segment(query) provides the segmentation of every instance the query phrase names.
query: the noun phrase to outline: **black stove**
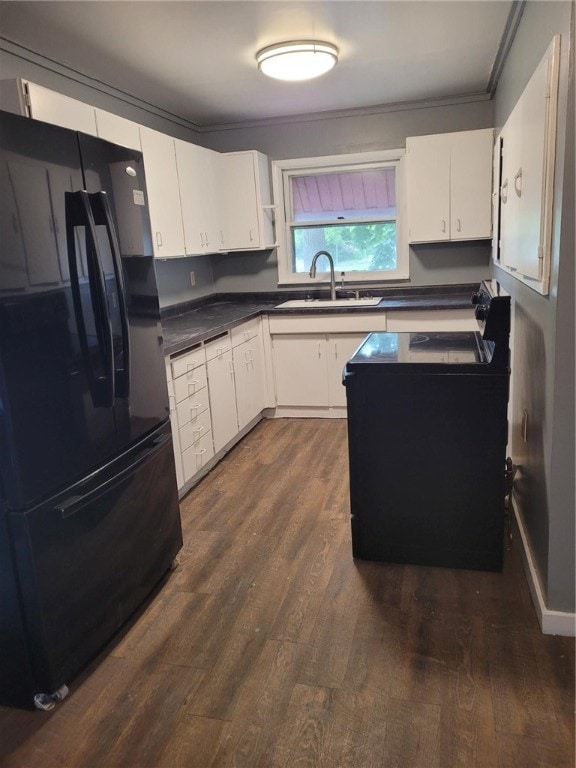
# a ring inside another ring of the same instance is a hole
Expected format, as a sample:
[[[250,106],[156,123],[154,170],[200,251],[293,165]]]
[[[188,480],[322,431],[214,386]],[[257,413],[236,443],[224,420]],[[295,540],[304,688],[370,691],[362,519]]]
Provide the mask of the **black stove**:
[[[353,556],[360,559],[499,571],[502,567],[509,366],[510,298],[495,280],[483,281],[472,297],[479,331],[370,334],[345,367],[344,381],[347,391]]]

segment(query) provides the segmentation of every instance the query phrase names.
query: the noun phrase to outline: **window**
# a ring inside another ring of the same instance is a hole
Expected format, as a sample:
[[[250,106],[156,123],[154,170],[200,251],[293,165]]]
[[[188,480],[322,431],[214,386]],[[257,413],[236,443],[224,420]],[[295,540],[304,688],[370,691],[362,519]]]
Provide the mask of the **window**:
[[[273,163],[274,192],[280,213],[277,219],[277,233],[279,241],[279,283],[310,283],[309,270],[313,255],[320,250],[326,250],[332,255],[337,276],[344,271],[346,280],[350,282],[389,280],[408,277],[407,243],[403,233],[402,208],[402,151],[278,161]],[[317,282],[325,282],[329,272],[317,273]],[[328,264],[319,259],[318,268],[327,270]]]

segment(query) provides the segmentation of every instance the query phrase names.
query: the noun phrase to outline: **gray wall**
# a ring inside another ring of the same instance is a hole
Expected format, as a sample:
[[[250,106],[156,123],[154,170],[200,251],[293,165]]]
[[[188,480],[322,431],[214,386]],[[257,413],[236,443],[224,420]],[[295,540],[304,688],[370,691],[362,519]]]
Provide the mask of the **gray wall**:
[[[514,309],[514,358],[512,436],[511,455],[519,467],[516,497],[536,562],[548,609],[573,612],[575,608],[574,515],[574,215],[574,61],[569,62],[570,51],[573,58],[574,30],[570,30],[570,20],[574,13],[574,4],[569,2],[528,2],[498,86],[495,101],[496,126],[502,126],[555,34],[562,34],[556,171],[555,180],[551,284],[549,296],[541,296],[495,267],[494,273],[512,296]],[[528,442],[523,441],[520,427],[524,408],[529,413]]]
[[[300,157],[309,157],[387,149],[404,148],[408,136],[484,128],[493,126],[493,103],[487,100],[442,106],[421,104],[417,107],[376,111],[372,114],[331,114],[326,117],[315,116],[272,120],[245,127],[227,127],[204,134],[203,139],[206,145],[220,151],[257,149],[267,154],[271,160]],[[409,258],[410,281],[387,282],[386,285],[435,285],[478,282],[488,276],[491,246],[488,240],[465,244],[423,245],[411,247]],[[246,253],[214,257],[214,274],[216,290],[224,292],[245,291],[273,291],[277,289],[277,254],[273,251],[265,254]]]

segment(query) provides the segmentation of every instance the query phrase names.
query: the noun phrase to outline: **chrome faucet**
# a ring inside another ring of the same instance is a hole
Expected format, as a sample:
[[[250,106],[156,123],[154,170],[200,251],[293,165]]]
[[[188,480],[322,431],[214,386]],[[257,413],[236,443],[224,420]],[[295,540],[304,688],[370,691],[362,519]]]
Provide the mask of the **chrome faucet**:
[[[318,258],[323,255],[327,257],[330,267],[330,296],[331,300],[335,300],[336,296],[335,275],[333,258],[329,252],[325,250],[320,250],[313,257],[309,273],[311,278],[316,278],[316,263]]]

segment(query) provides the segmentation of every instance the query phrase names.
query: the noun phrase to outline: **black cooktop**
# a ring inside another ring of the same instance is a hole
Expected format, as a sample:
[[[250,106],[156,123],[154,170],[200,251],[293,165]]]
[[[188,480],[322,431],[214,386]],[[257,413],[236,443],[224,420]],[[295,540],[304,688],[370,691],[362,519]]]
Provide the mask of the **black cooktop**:
[[[419,364],[428,365],[432,364],[445,365],[471,364],[475,365],[488,363],[487,352],[480,333],[476,332],[445,332],[407,333],[384,332],[370,334],[348,362],[348,368],[361,367],[371,363],[384,364]]]

